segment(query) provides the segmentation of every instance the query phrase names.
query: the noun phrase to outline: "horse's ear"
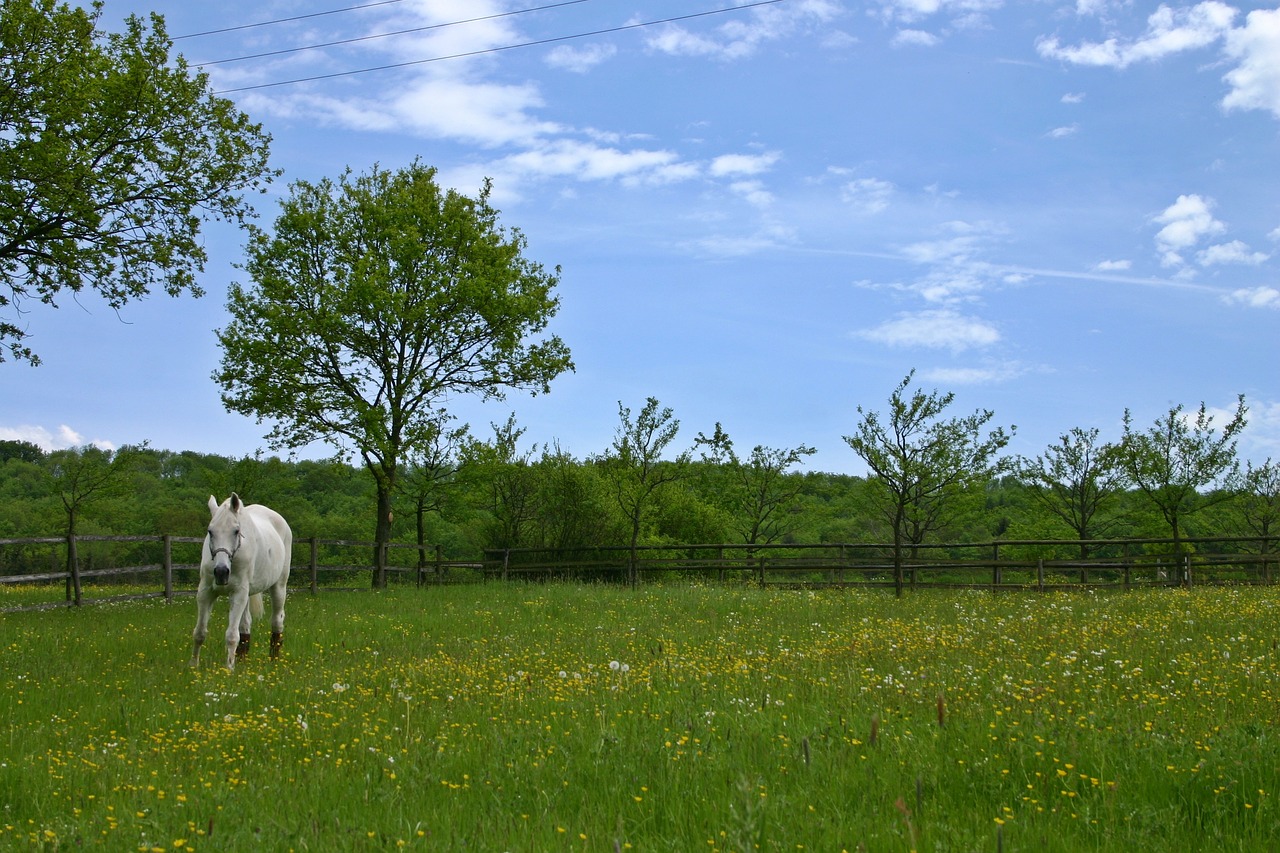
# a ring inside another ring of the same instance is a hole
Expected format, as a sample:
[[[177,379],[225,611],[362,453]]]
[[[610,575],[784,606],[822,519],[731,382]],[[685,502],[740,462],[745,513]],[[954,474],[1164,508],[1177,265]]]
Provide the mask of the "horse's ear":
[[[233,513],[238,513],[243,505],[241,500],[237,493],[233,492],[230,497],[230,507]]]
[[[208,505],[212,516],[212,515],[216,515],[219,505],[214,495],[211,494],[208,501]]]

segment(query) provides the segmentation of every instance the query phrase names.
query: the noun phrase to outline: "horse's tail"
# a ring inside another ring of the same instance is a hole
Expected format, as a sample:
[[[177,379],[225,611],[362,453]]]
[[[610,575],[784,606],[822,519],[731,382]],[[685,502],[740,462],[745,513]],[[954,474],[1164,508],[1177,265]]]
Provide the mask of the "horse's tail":
[[[250,613],[253,620],[260,619],[264,613],[263,597],[261,593],[250,595]]]

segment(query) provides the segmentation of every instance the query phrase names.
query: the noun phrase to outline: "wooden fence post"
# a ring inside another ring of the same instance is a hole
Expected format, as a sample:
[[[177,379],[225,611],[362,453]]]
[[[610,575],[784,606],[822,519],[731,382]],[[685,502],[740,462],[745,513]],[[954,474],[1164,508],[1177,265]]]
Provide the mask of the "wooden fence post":
[[[318,594],[318,544],[317,537],[313,536],[309,538],[309,560],[310,590],[313,595]]]
[[[172,551],[172,542],[170,534],[164,534],[162,538],[163,540],[163,565],[164,587],[164,597],[166,602],[172,603],[173,599],[173,574]]]
[[[1002,575],[1001,566],[999,562],[999,543],[993,542],[992,547],[992,583],[993,591],[998,588],[1002,581]]]
[[[509,564],[510,548],[503,550],[502,575],[502,579],[505,583],[508,579],[509,575],[508,574]]]
[[[1190,552],[1185,555],[1185,572],[1186,586],[1188,589],[1192,588],[1193,583],[1192,576],[1192,556]]]
[[[1044,591],[1044,561],[1042,556],[1037,561],[1037,584],[1039,593]]]

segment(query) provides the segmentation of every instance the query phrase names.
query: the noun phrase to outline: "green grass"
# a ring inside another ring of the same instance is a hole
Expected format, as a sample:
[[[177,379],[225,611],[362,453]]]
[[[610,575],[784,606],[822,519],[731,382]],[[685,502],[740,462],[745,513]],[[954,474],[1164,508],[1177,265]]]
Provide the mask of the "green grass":
[[[225,850],[907,851],[1266,850],[1280,837],[1277,661],[1280,591],[1264,588],[1051,595],[926,591],[900,599],[875,591],[788,592],[679,585],[643,588],[490,585],[291,597],[284,658],[270,662],[261,627],[252,654],[231,674],[218,665],[226,602],[220,602],[200,669],[187,669],[194,602],[145,601],[0,616],[0,849]]]

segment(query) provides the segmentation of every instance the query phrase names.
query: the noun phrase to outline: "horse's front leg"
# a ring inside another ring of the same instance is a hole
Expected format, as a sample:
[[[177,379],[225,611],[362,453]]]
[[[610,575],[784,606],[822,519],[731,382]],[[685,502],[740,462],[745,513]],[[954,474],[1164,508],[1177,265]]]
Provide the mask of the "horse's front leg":
[[[197,620],[193,633],[193,651],[190,666],[194,667],[198,666],[201,647],[207,635],[208,623],[212,605],[215,595],[211,586],[202,582],[198,588],[196,596],[198,613]]]
[[[249,610],[249,596],[246,589],[232,591],[230,598],[230,610],[228,626],[225,637],[226,655],[226,665],[229,670],[233,670],[236,660],[247,653],[250,641],[251,617]]]

